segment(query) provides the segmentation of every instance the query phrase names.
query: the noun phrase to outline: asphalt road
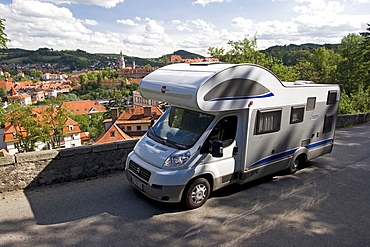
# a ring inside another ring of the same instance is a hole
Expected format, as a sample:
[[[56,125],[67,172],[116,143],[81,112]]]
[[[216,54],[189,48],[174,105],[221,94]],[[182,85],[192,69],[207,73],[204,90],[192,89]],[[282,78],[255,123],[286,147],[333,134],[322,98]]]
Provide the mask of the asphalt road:
[[[0,246],[231,246],[363,246],[370,246],[370,123],[336,131],[334,152],[309,162],[308,166],[293,175],[276,175],[273,180],[264,180],[250,183],[244,186],[230,186],[215,193],[203,207],[187,211],[177,204],[164,204],[152,201],[143,196],[128,184],[123,173],[117,173],[106,177],[10,193],[0,194]]]

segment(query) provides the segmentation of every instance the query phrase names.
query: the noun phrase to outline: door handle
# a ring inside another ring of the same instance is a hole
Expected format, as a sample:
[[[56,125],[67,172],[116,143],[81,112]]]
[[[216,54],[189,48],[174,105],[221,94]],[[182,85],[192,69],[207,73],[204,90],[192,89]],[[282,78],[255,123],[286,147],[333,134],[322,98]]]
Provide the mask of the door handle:
[[[233,149],[233,156],[236,156],[238,153],[238,146],[235,146]]]

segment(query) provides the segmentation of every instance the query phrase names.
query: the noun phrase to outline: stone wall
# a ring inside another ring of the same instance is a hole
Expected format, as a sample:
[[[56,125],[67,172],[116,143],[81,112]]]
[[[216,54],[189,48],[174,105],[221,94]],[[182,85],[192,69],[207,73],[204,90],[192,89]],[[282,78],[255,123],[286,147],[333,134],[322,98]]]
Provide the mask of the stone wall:
[[[338,128],[342,128],[351,126],[367,122],[370,122],[370,112],[368,113],[349,114],[347,115],[339,115],[337,119],[336,127]]]
[[[24,153],[20,153],[13,156],[0,157],[0,192],[22,189],[29,187],[59,183],[93,177],[110,173],[116,171],[123,171],[127,155],[131,151],[138,140],[127,140],[125,141],[108,143],[99,145],[85,146],[56,150],[52,150]]]
[[[36,186],[47,185],[88,178],[106,174],[116,171],[123,171],[127,155],[131,151],[138,140],[125,140],[127,141],[115,142],[105,144],[86,146],[57,150],[52,150],[17,154],[13,156],[0,157],[0,192],[4,192]],[[338,116],[337,123],[337,128],[346,127],[370,121],[370,112],[363,114],[355,114]]]

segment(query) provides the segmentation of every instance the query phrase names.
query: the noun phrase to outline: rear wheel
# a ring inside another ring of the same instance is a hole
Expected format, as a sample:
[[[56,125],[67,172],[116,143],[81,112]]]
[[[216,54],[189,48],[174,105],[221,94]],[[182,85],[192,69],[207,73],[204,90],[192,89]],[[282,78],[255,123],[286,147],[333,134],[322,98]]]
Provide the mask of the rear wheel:
[[[299,169],[304,161],[305,160],[303,156],[302,155],[297,157],[296,158],[293,162],[292,161],[288,169],[289,173],[292,174],[296,173]]]
[[[198,178],[191,183],[187,190],[185,195],[184,196],[184,202],[186,207],[190,209],[198,208],[199,207],[203,205],[207,200],[209,196],[210,192],[210,185],[208,181],[204,178]]]

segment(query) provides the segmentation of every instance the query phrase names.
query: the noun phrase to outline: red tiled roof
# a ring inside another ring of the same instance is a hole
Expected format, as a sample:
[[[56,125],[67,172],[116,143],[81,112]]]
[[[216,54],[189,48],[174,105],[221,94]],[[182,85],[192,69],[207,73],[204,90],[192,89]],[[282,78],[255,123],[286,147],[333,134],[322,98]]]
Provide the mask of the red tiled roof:
[[[92,144],[94,145],[99,144],[108,143],[116,141],[119,141],[131,139],[133,138],[128,135],[120,128],[115,124],[111,124],[113,125],[105,132],[99,137],[97,141]]]
[[[151,111],[152,115],[148,116],[144,116],[144,108],[142,107],[138,108],[128,108],[120,115],[116,121],[118,121],[121,123],[128,121],[128,122],[135,121],[139,120],[142,121],[144,120],[149,121],[153,118],[157,119],[164,113],[157,107],[151,107]],[[152,114],[155,113],[154,115]]]
[[[83,101],[64,102],[62,106],[62,107],[75,114],[79,114],[80,115],[93,113],[98,112],[106,112],[106,108],[104,106],[97,102],[95,102],[88,100],[85,100]]]
[[[140,84],[140,83],[142,79],[143,78],[131,78],[126,82],[127,84],[128,85],[129,85],[133,83]]]

